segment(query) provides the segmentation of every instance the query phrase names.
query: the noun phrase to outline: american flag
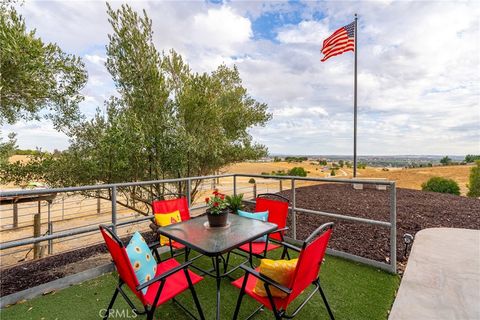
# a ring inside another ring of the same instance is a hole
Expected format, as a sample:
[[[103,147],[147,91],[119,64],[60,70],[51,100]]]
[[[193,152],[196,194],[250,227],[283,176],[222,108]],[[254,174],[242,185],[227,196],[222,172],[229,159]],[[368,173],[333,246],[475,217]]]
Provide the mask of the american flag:
[[[333,56],[341,54],[348,51],[354,51],[355,27],[355,21],[334,32],[331,36],[324,40],[323,47],[321,51],[324,55],[322,62]]]

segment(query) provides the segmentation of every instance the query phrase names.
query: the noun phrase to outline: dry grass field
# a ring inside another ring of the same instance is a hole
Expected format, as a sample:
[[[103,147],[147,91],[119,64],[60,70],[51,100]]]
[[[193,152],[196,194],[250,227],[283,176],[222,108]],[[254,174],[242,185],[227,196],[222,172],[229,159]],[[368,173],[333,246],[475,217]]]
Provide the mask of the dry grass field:
[[[421,190],[421,185],[430,178],[435,176],[439,176],[455,180],[459,184],[462,194],[465,195],[467,191],[467,185],[471,166],[467,165],[460,165],[458,166],[441,166],[409,169],[399,168],[388,168],[388,171],[381,170],[384,168],[372,167],[368,167],[365,169],[358,169],[357,174],[357,178],[383,178],[395,181],[398,187],[419,190]],[[309,172],[308,177],[330,177],[330,171],[322,172],[321,166],[315,165],[311,165],[312,161],[305,161],[301,163],[275,162],[263,163],[255,163],[245,162],[234,164],[223,169],[222,172],[260,174],[263,172],[269,172],[279,170],[288,170],[297,166],[303,167]],[[350,178],[354,175],[351,169],[345,167],[337,171],[336,177],[343,178]]]

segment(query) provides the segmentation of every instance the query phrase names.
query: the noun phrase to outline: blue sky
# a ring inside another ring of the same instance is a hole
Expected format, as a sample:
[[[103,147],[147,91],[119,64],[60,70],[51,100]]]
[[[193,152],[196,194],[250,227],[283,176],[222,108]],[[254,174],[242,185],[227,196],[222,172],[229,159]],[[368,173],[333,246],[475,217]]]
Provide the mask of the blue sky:
[[[354,12],[359,14],[358,80],[359,84],[358,154],[455,154],[480,153],[480,10],[478,2],[386,1],[348,2],[265,2],[237,1],[227,2],[137,1],[130,4],[137,10],[145,9],[153,21],[154,41],[159,50],[174,49],[183,55],[195,72],[210,72],[220,64],[237,65],[245,85],[255,99],[268,104],[273,120],[265,127],[251,129],[254,140],[266,145],[272,153],[293,154],[351,154],[353,139],[353,54],[349,52],[321,63],[320,49],[322,41],[338,28],[352,21]],[[80,111],[91,117],[97,108],[103,109],[103,102],[116,91],[104,66],[107,35],[111,30],[106,17],[104,1],[27,1],[19,10],[24,15],[28,28],[35,28],[43,40],[58,43],[65,51],[81,56],[87,67],[90,79],[82,92],[85,98]],[[2,135],[17,131],[19,144],[21,148],[64,149],[68,147],[68,137],[55,131],[50,122],[31,122],[2,126]],[[122,2],[115,1],[111,4],[117,8]]]

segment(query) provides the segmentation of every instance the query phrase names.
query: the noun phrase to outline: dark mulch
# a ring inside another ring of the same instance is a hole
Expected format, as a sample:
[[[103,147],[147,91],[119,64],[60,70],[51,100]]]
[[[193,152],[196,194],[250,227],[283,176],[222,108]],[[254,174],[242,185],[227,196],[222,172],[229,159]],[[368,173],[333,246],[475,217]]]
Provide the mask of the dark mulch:
[[[398,188],[397,193],[397,256],[399,261],[403,260],[404,253],[403,234],[408,233],[413,235],[421,229],[436,227],[449,227],[475,229],[480,229],[480,200],[451,195]],[[389,221],[389,191],[383,191],[372,189],[354,190],[351,185],[333,184],[323,184],[315,186],[298,188],[296,192],[296,207],[354,216],[378,220]],[[347,252],[379,261],[385,261],[389,256],[389,229],[382,227],[344,221],[308,214],[297,213],[296,217],[297,225],[297,239],[304,239],[322,223],[332,221],[336,223],[330,244],[331,248]],[[55,271],[56,268],[72,263],[81,261],[96,254],[106,252],[106,247],[101,244],[65,253],[26,263],[0,271],[0,295],[3,296],[48,282],[66,276],[63,272]],[[148,232],[143,234],[147,241],[154,241],[154,232]],[[292,192],[284,190],[283,195],[290,198]],[[292,218],[290,214],[288,224],[291,229]],[[290,230],[288,235],[293,236]]]
[[[452,195],[407,189],[397,188],[397,259],[401,262],[404,258],[405,245],[402,237],[406,232],[414,235],[419,231],[426,228],[445,227],[480,229],[480,200]],[[374,189],[354,190],[351,185],[333,184],[324,184],[315,186],[298,188],[296,194],[296,207],[378,220],[389,221],[389,191],[383,191]],[[330,221],[335,222],[335,228],[329,246],[332,248],[376,260],[385,262],[389,254],[389,237],[390,229],[384,227],[343,221],[309,214],[297,213],[297,239],[304,239],[321,224]],[[282,195],[291,198],[291,191],[283,191]],[[289,228],[291,225],[292,216],[289,216]],[[292,236],[291,232],[287,235]]]

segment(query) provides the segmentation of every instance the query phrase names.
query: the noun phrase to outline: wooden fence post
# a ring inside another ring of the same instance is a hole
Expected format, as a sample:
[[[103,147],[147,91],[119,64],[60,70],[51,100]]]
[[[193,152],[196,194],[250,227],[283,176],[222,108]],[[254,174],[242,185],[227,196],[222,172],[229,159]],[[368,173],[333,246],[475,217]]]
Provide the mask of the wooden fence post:
[[[257,185],[255,182],[253,185],[253,198],[256,199],[257,197]]]
[[[38,211],[34,216],[34,235],[33,233],[34,238],[40,237],[41,235],[41,201],[38,201]],[[37,259],[41,257],[41,248],[40,243],[34,243],[33,248],[34,255],[34,259]]]
[[[101,212],[101,206],[100,191],[98,190],[96,191],[97,203],[97,214],[100,214]]]
[[[280,192],[283,191],[283,181],[281,178],[279,181],[279,190]]]
[[[13,228],[17,228],[18,226],[18,205],[19,204],[15,203],[13,205]]]

